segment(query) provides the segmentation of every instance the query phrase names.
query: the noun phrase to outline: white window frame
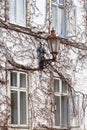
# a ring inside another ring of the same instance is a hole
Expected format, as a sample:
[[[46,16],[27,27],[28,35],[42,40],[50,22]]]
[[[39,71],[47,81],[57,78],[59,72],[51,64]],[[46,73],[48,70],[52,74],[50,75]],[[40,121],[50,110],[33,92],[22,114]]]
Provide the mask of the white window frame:
[[[15,91],[18,92],[18,123],[16,124],[11,123],[11,117],[10,120],[10,125],[12,126],[16,126],[14,127],[18,126],[16,127],[20,126],[18,127],[24,126],[24,127],[28,126],[28,98],[27,85],[28,85],[27,80],[27,74],[24,72],[14,71],[10,71],[9,74],[9,79],[10,93],[10,99],[11,97],[11,91]],[[19,106],[20,102],[20,98],[19,93],[21,92],[25,92],[26,94],[26,124],[21,124],[20,121],[20,104]],[[11,86],[10,83],[11,83],[10,76],[11,72],[13,72],[17,73],[17,79],[18,83],[17,81],[17,86],[15,87],[16,86]],[[26,87],[22,88],[24,87],[19,86],[20,82],[20,74],[25,74],[26,76]],[[11,111],[11,110],[10,109],[10,111]]]
[[[15,0],[15,5],[16,3],[15,7],[16,5],[14,12],[15,10],[15,17],[14,15],[15,19],[15,20],[12,19],[10,13],[11,10],[9,10],[9,15],[10,23],[15,24],[22,26],[26,26],[26,0],[24,0],[24,11],[23,9],[24,13],[24,17],[22,22],[18,22],[18,17],[22,17],[18,15],[18,11],[19,5],[18,4],[18,0]],[[9,5],[10,7],[10,2]]]
[[[56,6],[54,7],[55,8],[57,9],[56,20],[55,24],[52,22],[52,27],[55,29],[56,32],[56,35],[62,36],[61,37],[66,37],[66,15],[65,15],[65,11],[64,11],[65,10],[65,6],[64,6],[65,4],[64,3],[65,3],[65,0],[63,4],[59,3],[59,0],[52,0],[52,2],[51,2],[52,4],[51,5],[52,5],[52,8],[53,6]],[[60,26],[60,23],[58,23],[59,20],[58,21],[59,17],[62,17],[63,19],[62,21],[64,22],[62,23],[64,25]],[[59,9],[63,9],[62,11],[64,12],[62,12],[63,14],[62,14],[63,16],[61,16],[61,14],[58,14],[58,13],[61,13],[61,12],[59,12]],[[61,28],[61,30],[59,28]],[[53,19],[53,17],[52,18]],[[62,31],[62,33],[61,32]],[[53,26],[54,26],[54,27]]]
[[[69,95],[68,94],[69,90],[68,92],[68,85],[67,88],[67,92],[62,92],[62,80],[59,78],[54,78],[54,80],[59,80],[59,92],[55,92],[55,89],[54,92],[54,97],[56,97],[56,96],[59,97],[60,97],[60,121],[60,125],[58,126],[55,125],[55,115],[54,113],[54,118],[53,123],[54,121],[54,127],[53,125],[54,128],[63,129],[68,129],[68,118],[67,121],[67,126],[65,127],[61,125],[62,119],[61,121],[62,118],[61,117],[62,112],[61,107],[62,103],[61,105],[61,97],[65,96],[66,97],[68,98]],[[68,110],[67,112],[68,117],[69,115]],[[55,112],[57,108],[56,109],[56,104],[55,107]],[[54,103],[55,102],[55,98],[54,99]],[[68,107],[69,107],[69,106],[68,105]]]

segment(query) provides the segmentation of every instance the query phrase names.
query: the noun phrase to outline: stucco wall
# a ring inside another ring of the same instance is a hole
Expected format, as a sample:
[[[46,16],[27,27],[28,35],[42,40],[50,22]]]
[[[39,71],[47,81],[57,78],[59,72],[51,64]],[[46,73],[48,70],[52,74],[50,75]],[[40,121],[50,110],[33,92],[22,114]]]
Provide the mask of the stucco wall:
[[[37,116],[34,118],[33,116],[32,128],[36,127],[39,124],[43,123],[47,125],[51,124],[52,123],[51,120],[51,118],[52,120],[50,108],[51,109],[50,103],[51,105],[51,98],[53,98],[49,91],[51,89],[51,85],[53,85],[49,83],[52,81],[50,77],[50,74],[46,72],[46,74],[43,72],[30,72],[29,75],[29,96],[32,96],[28,98],[30,99],[31,97],[31,102],[33,99],[33,105],[31,105],[31,109],[33,106],[34,111],[33,112],[34,116]],[[38,67],[37,50],[36,48],[38,47],[40,41],[41,40],[33,36],[21,33],[16,33],[18,32],[14,31],[3,29],[0,28],[0,36],[2,36],[2,38],[0,40],[8,49],[6,53],[6,49],[4,50],[5,52],[5,57],[7,52],[9,58],[10,58],[9,54],[13,56],[18,63],[22,63],[31,67]],[[33,24],[32,26],[32,21],[34,16],[32,16],[33,9],[34,5],[34,3],[33,2],[32,13],[30,10],[29,6],[31,5],[32,1],[33,0],[29,1],[28,0],[27,9],[27,20],[26,18],[27,23],[27,27],[31,29],[32,30],[37,32],[37,30],[42,31],[47,31],[49,28],[49,24],[51,24],[49,20],[50,17],[51,19],[51,13],[49,1],[46,1],[46,2],[48,6],[46,7],[45,7],[47,10],[46,15],[41,18],[43,19],[44,17],[45,21],[45,22],[40,21],[44,24],[41,26],[39,26],[37,21],[37,25]],[[84,42],[84,27],[85,26],[81,25],[82,19],[81,15],[82,17],[82,11],[80,8],[83,6],[78,5],[77,11],[77,15],[78,15],[79,9],[80,11],[79,16],[77,16],[77,21],[77,25],[83,28],[81,32],[80,30],[80,34],[73,38],[78,41],[79,41],[81,38]],[[85,122],[83,118],[83,123],[81,124],[81,128],[72,128],[72,130],[80,130],[86,128],[87,128],[87,111],[85,117]],[[2,19],[5,19],[5,12],[3,8],[2,7],[4,6],[4,2],[0,2],[0,6],[1,12],[0,17],[2,17]],[[13,128],[13,130],[24,130],[24,128]],[[45,40],[42,40],[42,43],[46,43],[44,44],[47,45]],[[44,113],[42,113],[42,110],[44,110]],[[8,7],[6,12],[7,13],[8,11]],[[79,31],[78,29],[77,33],[77,35]],[[39,19],[40,19],[39,15],[38,18]],[[79,20],[80,22],[79,24],[78,22]],[[36,111],[34,108],[36,107]],[[50,115],[46,117],[46,115]],[[76,3],[75,3],[76,5],[78,4]],[[82,39],[81,37],[81,36],[83,37]],[[35,115],[38,114],[38,116]],[[38,14],[37,10],[36,11]],[[9,23],[9,18],[8,21]],[[41,20],[36,20],[39,21]],[[4,56],[4,51],[3,54]],[[4,62],[6,61],[5,59]],[[29,121],[30,123],[30,118]],[[11,129],[10,127],[9,130]],[[41,0],[40,2],[42,2]],[[44,6],[42,7],[44,8]],[[41,9],[40,7],[39,9]],[[83,36],[81,35],[83,34]],[[24,54],[23,52],[24,50]],[[80,2],[79,3],[80,5]],[[44,16],[44,13],[43,14]],[[34,24],[34,21],[33,22]],[[80,36],[80,39],[79,38]],[[47,50],[47,47],[46,48]],[[8,80],[9,82],[9,79]]]

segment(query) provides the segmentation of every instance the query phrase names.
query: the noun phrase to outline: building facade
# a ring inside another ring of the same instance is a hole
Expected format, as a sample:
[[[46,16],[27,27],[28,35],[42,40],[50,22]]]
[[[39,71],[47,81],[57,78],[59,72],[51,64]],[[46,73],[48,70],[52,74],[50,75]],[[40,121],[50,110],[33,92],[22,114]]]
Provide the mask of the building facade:
[[[73,88],[72,87],[73,75],[74,71],[72,71],[72,66],[76,63],[75,61],[77,57],[76,52],[74,55],[74,49],[67,47],[64,41],[73,41],[85,43],[86,39],[86,26],[85,28],[86,23],[85,19],[86,13],[85,6],[84,8],[85,3],[84,1],[76,0],[30,0],[0,0],[0,35],[1,33],[0,42],[0,58],[1,56],[0,65],[0,130],[38,130],[45,129],[43,130],[52,129],[63,130],[67,129],[76,130],[87,129],[87,125],[86,123],[87,119],[86,104],[86,92],[85,94]],[[56,63],[50,63],[44,65],[44,69],[38,69],[39,65],[39,55],[37,50],[40,45],[45,48],[44,52],[45,58],[48,59],[51,57],[48,47],[46,38],[50,33],[52,28],[54,28],[56,35],[60,37],[61,44]]]

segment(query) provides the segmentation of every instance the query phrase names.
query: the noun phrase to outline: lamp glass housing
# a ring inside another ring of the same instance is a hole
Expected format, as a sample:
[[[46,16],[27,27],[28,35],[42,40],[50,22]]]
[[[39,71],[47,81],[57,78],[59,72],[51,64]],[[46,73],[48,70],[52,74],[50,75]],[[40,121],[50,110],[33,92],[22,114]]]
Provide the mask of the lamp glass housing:
[[[57,54],[59,50],[60,45],[60,41],[58,36],[56,36],[55,31],[56,30],[52,30],[51,32],[51,36],[50,34],[47,39],[48,43],[49,50],[51,54]]]

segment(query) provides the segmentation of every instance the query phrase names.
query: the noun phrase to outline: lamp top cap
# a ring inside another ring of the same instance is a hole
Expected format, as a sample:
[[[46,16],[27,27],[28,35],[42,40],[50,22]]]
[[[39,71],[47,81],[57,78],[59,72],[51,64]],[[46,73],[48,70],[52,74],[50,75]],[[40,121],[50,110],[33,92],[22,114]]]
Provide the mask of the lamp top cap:
[[[54,28],[52,28],[51,32],[51,36],[56,36]]]
[[[51,33],[47,38],[48,39],[55,39],[53,40],[59,39],[59,36],[56,36],[56,34],[54,28],[52,28]]]

